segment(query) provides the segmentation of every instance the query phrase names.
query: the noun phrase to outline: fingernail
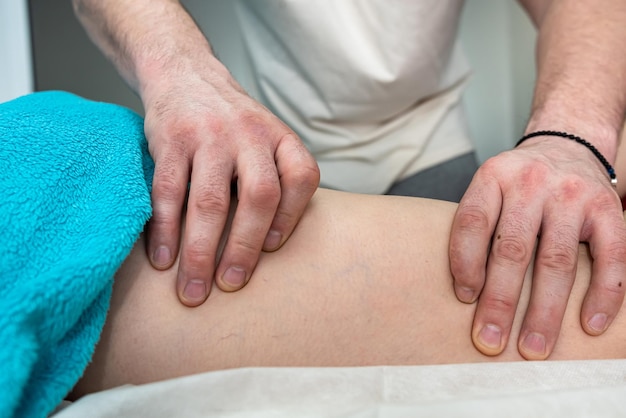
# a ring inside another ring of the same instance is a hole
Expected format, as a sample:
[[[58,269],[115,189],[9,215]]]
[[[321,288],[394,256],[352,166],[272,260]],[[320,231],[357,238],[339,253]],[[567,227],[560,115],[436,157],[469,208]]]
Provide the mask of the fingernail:
[[[456,287],[456,293],[459,300],[466,303],[472,303],[474,300],[474,290],[471,289],[466,287],[462,287],[458,286],[460,287]]]
[[[487,348],[492,349],[499,350],[501,343],[501,331],[499,327],[492,324],[488,324],[483,327],[479,333],[478,338],[481,344]]]
[[[605,329],[607,321],[607,315],[603,313],[597,313],[589,320],[588,324],[591,329],[598,332],[603,332]]]
[[[158,266],[166,266],[170,264],[171,260],[171,253],[168,247],[161,245],[154,251],[153,256],[153,263]]]
[[[271,251],[276,249],[280,246],[282,239],[282,234],[275,230],[270,230],[267,235],[264,243],[264,247],[262,247],[268,251]]]
[[[190,302],[203,302],[206,298],[207,294],[207,290],[206,283],[200,280],[189,280],[185,286],[183,293],[185,299]]]
[[[545,338],[541,333],[530,332],[524,339],[522,343],[523,350],[527,352],[531,352],[536,354],[540,357],[545,357],[546,345]]]
[[[246,276],[246,271],[239,267],[230,266],[226,271],[222,277],[223,281],[227,284],[234,288],[239,288],[245,284]]]

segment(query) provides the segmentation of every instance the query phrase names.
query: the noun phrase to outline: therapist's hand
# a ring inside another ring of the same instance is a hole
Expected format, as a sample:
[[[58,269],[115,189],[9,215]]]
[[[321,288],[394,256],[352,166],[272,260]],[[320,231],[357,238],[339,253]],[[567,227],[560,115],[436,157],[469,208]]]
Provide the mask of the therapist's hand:
[[[93,41],[115,66],[121,76],[141,98],[145,112],[145,132],[155,165],[152,194],[153,216],[148,226],[147,255],[155,268],[170,269],[180,252],[176,289],[180,300],[188,306],[197,306],[206,300],[214,279],[222,290],[238,290],[248,281],[263,249],[269,251],[278,249],[290,235],[319,183],[319,170],[316,163],[295,133],[264,107],[249,97],[216,57],[206,37],[180,2],[168,0],[73,0],[75,13]],[[228,220],[232,183],[237,185],[238,203],[224,249],[220,256],[220,239]],[[186,212],[186,227],[181,240],[180,227],[182,214]]]
[[[208,297],[214,277],[221,290],[234,291],[245,285],[256,265],[262,250],[271,251],[278,249],[289,237],[319,183],[319,171],[316,163],[296,134],[264,107],[249,97],[225,70],[178,74],[168,79],[156,80],[143,90],[142,96],[146,110],[145,131],[155,166],[152,195],[153,213],[148,229],[147,254],[155,268],[164,269],[171,267],[180,249],[177,290],[181,302],[189,306],[198,306]],[[217,261],[219,241],[227,221],[233,182],[237,185],[238,203],[223,252]],[[181,236],[180,229],[182,212],[186,212],[186,228]]]
[[[473,344],[486,355],[498,355],[506,347],[517,306],[522,283],[536,244],[537,249],[533,275],[531,300],[525,315],[518,343],[519,352],[527,359],[546,359],[554,349],[576,272],[579,242],[587,242],[593,259],[592,279],[581,310],[581,325],[588,334],[599,335],[608,328],[621,306],[626,288],[626,231],[620,202],[604,168],[589,150],[573,141],[550,137],[536,137],[526,141],[517,148],[489,159],[478,171],[460,203],[453,223],[450,246],[450,261],[457,297],[464,302],[478,301],[472,332]]]

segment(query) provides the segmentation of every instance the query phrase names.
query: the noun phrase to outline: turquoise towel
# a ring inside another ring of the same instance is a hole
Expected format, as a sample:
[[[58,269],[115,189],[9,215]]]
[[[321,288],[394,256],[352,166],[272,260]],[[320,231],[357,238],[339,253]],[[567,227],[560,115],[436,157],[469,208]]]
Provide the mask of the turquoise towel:
[[[90,101],[65,92],[43,92],[28,95],[0,105],[0,417],[44,417],[51,412],[78,380],[91,358],[108,310],[114,274],[130,251],[151,213],[149,190],[153,167],[146,147],[142,119],[130,110],[115,105]]]

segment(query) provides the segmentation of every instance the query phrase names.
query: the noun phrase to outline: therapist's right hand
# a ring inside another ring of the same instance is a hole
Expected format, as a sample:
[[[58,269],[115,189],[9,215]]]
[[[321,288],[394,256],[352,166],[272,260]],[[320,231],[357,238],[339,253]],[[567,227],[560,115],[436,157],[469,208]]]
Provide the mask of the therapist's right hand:
[[[146,85],[141,93],[145,109],[145,131],[155,166],[152,194],[153,216],[148,226],[147,255],[156,269],[169,269],[180,251],[176,289],[181,302],[188,306],[197,306],[205,301],[215,280],[219,288],[226,291],[236,291],[246,284],[258,261],[261,251],[275,251],[288,239],[319,183],[319,169],[314,159],[294,132],[267,109],[247,95],[216,59],[210,63],[197,63],[195,67],[182,63],[175,69],[180,72]],[[231,185],[236,185],[238,203],[224,249],[218,259],[219,242],[226,224],[231,202]],[[186,227],[181,235],[181,218],[186,212]]]

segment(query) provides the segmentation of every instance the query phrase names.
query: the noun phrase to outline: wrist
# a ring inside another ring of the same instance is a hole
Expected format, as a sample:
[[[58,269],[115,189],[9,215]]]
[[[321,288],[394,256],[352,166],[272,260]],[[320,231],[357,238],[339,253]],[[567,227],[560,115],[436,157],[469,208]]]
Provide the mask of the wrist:
[[[207,43],[205,48],[198,47],[168,55],[163,54],[155,57],[147,57],[141,60],[137,66],[138,92],[146,108],[152,102],[162,99],[164,95],[168,95],[175,90],[184,95],[187,88],[195,82],[209,83],[214,86],[228,83],[232,78],[228,70],[211,52],[210,48]]]
[[[583,138],[563,131],[548,131],[545,130],[541,131],[536,131],[528,133],[524,136],[516,143],[515,147],[517,147],[524,142],[532,138],[546,136],[552,136],[559,137],[571,140],[587,148],[597,159],[604,167],[610,179],[611,184],[616,188],[617,182],[616,173],[614,168],[610,162],[605,157],[595,146]]]
[[[126,38],[121,41],[126,57],[132,64],[133,87],[145,103],[152,97],[158,98],[166,91],[178,88],[182,84],[193,83],[195,79],[200,78],[213,84],[219,80],[226,80],[231,76],[223,64],[216,58],[209,42],[192,18],[179,3],[162,0],[153,7],[148,7],[145,3],[137,2],[138,14],[142,13],[142,24],[136,24],[126,31]]]
[[[558,111],[547,111],[543,109],[535,109],[532,114],[525,130],[524,135],[540,131],[558,131],[565,132],[583,138],[597,149],[606,159],[611,164],[615,163],[619,141],[619,137],[621,130],[621,123],[609,122],[605,122],[598,118],[593,118],[592,112],[568,112],[563,110],[565,106],[557,106]]]

